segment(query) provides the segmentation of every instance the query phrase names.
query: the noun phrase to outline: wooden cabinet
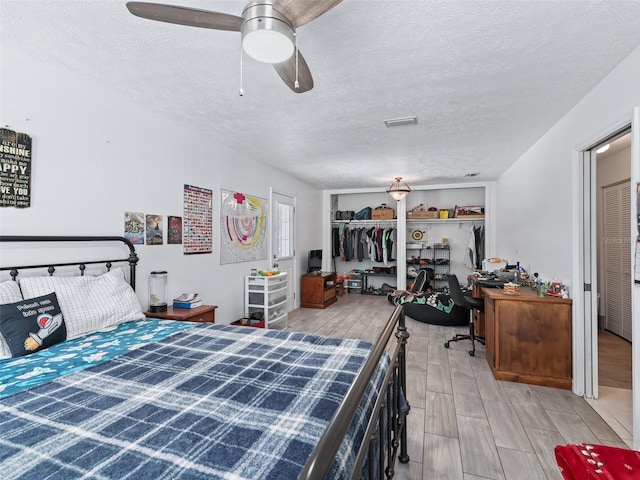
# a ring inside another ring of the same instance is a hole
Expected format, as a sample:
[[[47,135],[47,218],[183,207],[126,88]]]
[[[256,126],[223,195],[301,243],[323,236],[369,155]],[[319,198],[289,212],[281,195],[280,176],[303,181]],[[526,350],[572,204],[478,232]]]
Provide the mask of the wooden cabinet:
[[[301,276],[301,307],[323,309],[337,301],[336,288],[336,274],[332,272],[312,272]]]
[[[206,305],[193,308],[175,308],[169,305],[166,312],[146,312],[144,313],[146,317],[181,321],[204,322],[215,323],[215,310],[218,306]]]
[[[486,347],[486,357],[496,379],[568,389],[572,388],[572,351],[571,300],[547,296],[539,297],[534,289],[521,286],[520,295],[509,295],[498,289],[484,288],[485,308],[484,318]]]
[[[286,329],[288,316],[286,308],[287,304],[288,284],[287,273],[283,272],[277,275],[267,276],[245,276],[245,317],[248,318],[255,316],[261,317],[264,322],[264,327],[269,328],[278,321]]]

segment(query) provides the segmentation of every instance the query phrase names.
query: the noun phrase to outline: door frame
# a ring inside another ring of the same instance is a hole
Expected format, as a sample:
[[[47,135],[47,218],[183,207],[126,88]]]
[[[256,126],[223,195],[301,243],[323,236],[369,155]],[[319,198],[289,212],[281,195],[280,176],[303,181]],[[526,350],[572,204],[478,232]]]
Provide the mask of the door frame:
[[[605,140],[631,127],[632,142],[631,149],[631,186],[640,183],[640,107],[634,107],[632,116],[594,135],[585,142],[573,149],[573,203],[572,208],[573,212],[573,272],[572,276],[573,290],[573,393],[590,398],[597,398],[598,365],[597,348],[598,319],[597,300],[593,287],[597,284],[597,264],[593,263],[595,256],[595,247],[596,212],[594,203],[596,193],[594,175],[585,176],[585,165],[588,169],[594,161],[590,151]],[[632,405],[640,405],[640,327],[640,291],[640,285],[634,284],[632,294],[632,314],[635,321],[632,327]],[[640,408],[633,408],[633,448],[640,451]],[[633,226],[638,214],[636,203],[632,201],[631,211]],[[584,294],[584,283],[592,283],[591,294]],[[591,259],[593,268],[585,269],[585,259]],[[634,268],[635,251],[633,252],[631,269]],[[585,237],[591,240],[585,246]],[[585,318],[589,308],[590,318]],[[631,241],[630,248],[635,249]],[[586,188],[590,191],[585,195]]]

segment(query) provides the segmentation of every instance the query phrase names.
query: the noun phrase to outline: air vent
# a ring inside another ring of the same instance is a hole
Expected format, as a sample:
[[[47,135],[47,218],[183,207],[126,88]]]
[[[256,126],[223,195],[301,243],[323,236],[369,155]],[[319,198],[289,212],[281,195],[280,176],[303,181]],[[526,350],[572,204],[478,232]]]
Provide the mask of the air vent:
[[[473,173],[469,173],[465,174],[465,177],[472,178],[470,177],[475,177],[479,175],[479,172],[471,172]]]
[[[413,125],[417,124],[417,117],[416,116],[412,117],[405,117],[401,118],[391,119],[384,120],[385,125],[388,127],[395,127],[400,126]]]

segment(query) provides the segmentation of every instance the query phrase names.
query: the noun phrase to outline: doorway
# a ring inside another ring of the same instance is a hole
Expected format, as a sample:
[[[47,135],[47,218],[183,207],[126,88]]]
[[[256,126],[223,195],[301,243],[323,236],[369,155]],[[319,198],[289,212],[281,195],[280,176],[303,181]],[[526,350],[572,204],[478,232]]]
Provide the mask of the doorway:
[[[595,153],[595,170],[596,250],[597,304],[597,383],[594,387],[594,399],[589,400],[592,406],[631,448],[633,435],[632,388],[632,312],[631,243],[632,238],[631,209],[631,134],[628,128],[592,148],[591,153]]]
[[[295,210],[296,196],[278,192],[271,190],[271,249],[272,267],[287,273],[288,282],[286,310],[288,312],[292,311],[295,307],[297,276],[295,256]]]

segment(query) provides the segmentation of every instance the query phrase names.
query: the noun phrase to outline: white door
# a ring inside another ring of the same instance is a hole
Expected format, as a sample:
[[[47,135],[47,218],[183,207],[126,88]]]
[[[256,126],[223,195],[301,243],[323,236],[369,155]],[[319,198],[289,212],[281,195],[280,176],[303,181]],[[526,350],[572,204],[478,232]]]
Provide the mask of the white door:
[[[605,271],[604,291],[605,295],[605,328],[610,331],[632,342],[632,327],[631,298],[632,292],[631,269],[631,251],[629,247],[629,241],[631,237],[631,185],[629,180],[615,185],[605,187],[603,192],[604,204],[604,240],[603,244]]]
[[[288,286],[286,310],[288,312],[294,309],[295,305],[295,296],[297,281],[295,254],[295,195],[290,195],[272,191],[271,194],[271,223],[272,227],[271,232],[271,249],[272,267],[288,273]]]

